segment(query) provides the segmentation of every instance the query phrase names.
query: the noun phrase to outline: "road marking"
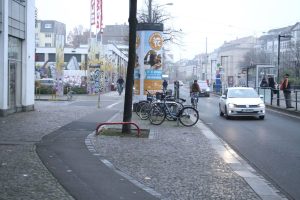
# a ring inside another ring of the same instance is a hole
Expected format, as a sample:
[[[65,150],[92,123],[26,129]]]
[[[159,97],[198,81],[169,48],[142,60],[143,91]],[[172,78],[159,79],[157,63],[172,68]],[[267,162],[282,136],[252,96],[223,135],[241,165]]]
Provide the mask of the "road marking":
[[[293,115],[280,111],[274,110],[269,108],[266,110],[273,112],[280,114],[281,114],[291,117],[295,118],[300,119],[300,117]]]
[[[215,134],[212,131],[208,126],[199,119],[196,125],[201,131],[201,132],[209,141],[213,148],[219,155],[224,161],[226,163],[230,166],[233,171],[244,179],[257,194],[263,199],[275,199],[286,200],[287,198],[279,191],[268,181],[262,176],[243,159],[223,140]]]
[[[116,105],[122,102],[120,101],[117,102],[112,104],[104,108],[109,109],[110,109]]]

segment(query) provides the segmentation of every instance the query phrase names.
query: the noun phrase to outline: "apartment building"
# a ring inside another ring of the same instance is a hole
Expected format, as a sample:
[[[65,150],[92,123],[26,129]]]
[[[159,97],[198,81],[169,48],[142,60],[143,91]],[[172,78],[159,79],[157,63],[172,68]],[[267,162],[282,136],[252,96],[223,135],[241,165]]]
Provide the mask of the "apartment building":
[[[56,39],[58,35],[63,36],[64,40],[64,45],[66,41],[66,25],[63,23],[53,20],[37,20],[37,22],[35,28],[35,46],[38,47],[56,47]]]

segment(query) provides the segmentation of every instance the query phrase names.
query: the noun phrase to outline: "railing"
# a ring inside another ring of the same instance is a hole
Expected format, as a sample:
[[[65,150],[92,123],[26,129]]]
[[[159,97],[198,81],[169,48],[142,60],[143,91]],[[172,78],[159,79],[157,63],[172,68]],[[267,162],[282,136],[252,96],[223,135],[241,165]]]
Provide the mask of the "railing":
[[[104,123],[99,123],[96,128],[96,134],[99,134],[100,132],[100,130],[99,130],[101,126],[108,125],[122,125],[127,124],[134,125],[137,129],[137,136],[140,137],[140,135],[141,135],[139,126],[135,123],[133,122],[102,122]]]
[[[281,107],[285,107],[286,103],[285,104],[286,100],[282,91],[278,89],[274,89],[269,87],[265,87],[261,88],[257,88],[258,94],[262,94],[264,99],[264,102],[273,106]],[[299,99],[300,95],[300,90],[293,89],[295,90],[291,90],[291,103],[292,105],[295,109],[295,111],[298,111],[298,104],[300,103]],[[288,98],[287,100],[289,100]]]

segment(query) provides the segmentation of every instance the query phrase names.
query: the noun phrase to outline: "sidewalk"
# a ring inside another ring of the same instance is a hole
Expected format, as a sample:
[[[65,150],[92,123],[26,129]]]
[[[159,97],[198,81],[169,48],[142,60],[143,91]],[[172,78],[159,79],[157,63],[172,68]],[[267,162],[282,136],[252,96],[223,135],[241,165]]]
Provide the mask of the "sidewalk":
[[[165,121],[161,126],[151,125],[148,120],[140,120],[136,114],[133,114],[133,121],[137,122],[142,128],[147,128],[151,130],[149,139],[99,136],[92,134],[88,137],[94,147],[96,152],[100,154],[111,167],[117,171],[122,171],[132,179],[137,181],[142,184],[142,188],[152,188],[159,197],[164,200],[187,199],[259,199],[286,199],[259,175],[229,147],[218,138],[201,122],[195,127],[189,127],[177,126],[176,122]],[[120,121],[122,115],[119,115],[111,121]]]
[[[133,120],[140,124],[140,128],[147,128],[151,129],[150,137],[146,139],[136,138],[125,138],[101,136],[96,136],[91,132],[86,134],[86,141],[81,141],[91,151],[91,155],[98,156],[104,164],[138,187],[161,199],[265,199],[285,199],[273,188],[225,144],[212,134],[210,130],[201,122],[195,127],[178,127],[175,122],[165,122],[159,126],[150,125],[148,121],[140,121],[133,112]],[[0,119],[0,199],[73,199],[47,169],[40,160],[36,153],[35,146],[45,135],[62,130],[71,122],[84,120],[93,120],[95,107],[88,104],[79,105],[68,101],[37,101],[35,106],[36,112],[18,113]],[[78,96],[76,101],[86,100],[96,104],[98,96]],[[122,112],[110,120],[117,121],[122,121]],[[76,130],[80,132],[80,126],[74,122],[67,126],[77,126]],[[102,181],[109,182],[109,178]]]

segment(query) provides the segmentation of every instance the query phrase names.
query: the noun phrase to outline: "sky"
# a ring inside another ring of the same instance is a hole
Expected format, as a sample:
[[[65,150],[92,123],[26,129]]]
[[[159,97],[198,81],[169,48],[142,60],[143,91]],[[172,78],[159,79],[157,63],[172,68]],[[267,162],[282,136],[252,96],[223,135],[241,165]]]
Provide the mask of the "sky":
[[[165,26],[171,27],[175,30],[181,30],[183,36],[180,46],[173,45],[169,47],[170,52],[174,54],[176,60],[184,58],[193,58],[196,54],[208,52],[209,53],[221,46],[224,42],[248,36],[259,36],[271,29],[280,28],[292,25],[300,21],[300,0],[205,0],[152,0],[154,4],[162,5],[166,12],[170,14],[171,18]],[[36,0],[36,6],[38,10],[38,19],[43,20],[56,20],[65,23],[67,28],[67,33],[75,27],[81,25],[85,28],[89,28],[90,18],[90,0]],[[128,24],[129,10],[129,0],[103,0],[103,19],[104,25],[123,24]],[[138,0],[138,10],[140,10],[144,4],[144,0]],[[173,5],[164,5],[168,3],[173,3]]]

